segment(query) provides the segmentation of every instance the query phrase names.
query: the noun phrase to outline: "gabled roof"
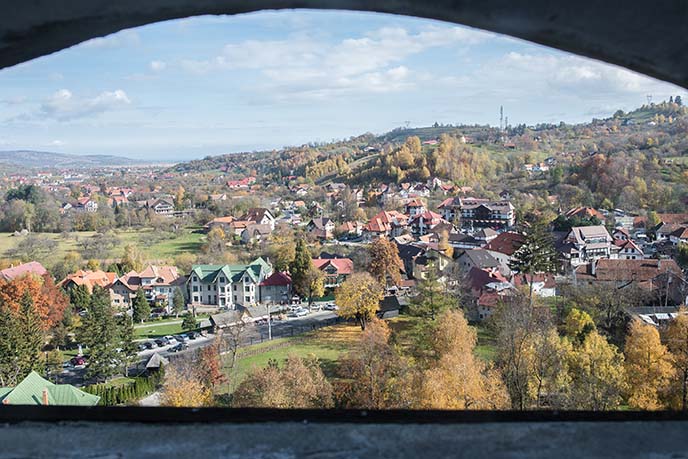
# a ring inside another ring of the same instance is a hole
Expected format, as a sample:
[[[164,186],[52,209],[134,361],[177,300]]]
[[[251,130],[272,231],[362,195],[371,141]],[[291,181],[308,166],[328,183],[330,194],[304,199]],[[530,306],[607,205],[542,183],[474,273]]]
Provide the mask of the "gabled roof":
[[[505,232],[500,234],[494,239],[487,244],[484,248],[486,250],[492,251],[504,254],[511,257],[525,242],[525,237],[519,233],[511,232]]]
[[[274,272],[273,274],[264,280],[258,285],[263,286],[287,286],[292,284],[292,280],[289,274],[285,272]]]
[[[173,283],[179,276],[178,272],[176,267],[167,265],[160,266],[154,265],[149,265],[142,271],[138,275],[140,278],[155,279],[155,284],[165,284],[165,285]]]
[[[325,259],[318,258],[314,258],[313,261],[313,265],[317,268],[321,270],[325,270],[328,266],[332,266],[336,268],[338,274],[346,275],[354,273],[354,268],[352,259],[347,258]]]
[[[45,267],[40,263],[35,261],[31,261],[20,265],[0,270],[0,277],[6,280],[10,281],[14,279],[28,275],[42,276],[48,273]]]
[[[8,388],[0,389],[0,406],[5,405],[44,405],[46,395],[48,405],[67,406],[94,406],[99,402],[100,397],[82,391],[71,385],[57,385],[43,378],[36,371],[31,371],[31,373],[14,388]]]
[[[483,268],[496,268],[500,266],[499,261],[490,254],[490,253],[483,249],[467,249],[456,258],[459,259],[466,257],[471,260],[472,264],[476,267]]]
[[[212,325],[219,328],[223,328],[238,324],[242,322],[245,311],[243,310],[235,310],[218,314],[214,314],[210,316],[210,321]]]
[[[640,259],[636,260],[628,259],[598,259],[592,275],[592,264],[578,266],[575,272],[578,277],[582,279],[594,279],[600,281],[612,281],[617,282],[632,281],[640,283],[649,282],[664,273],[670,272],[677,276],[682,276],[681,270],[675,261],[671,259],[658,260],[656,259]]]
[[[104,288],[114,283],[117,278],[117,274],[113,272],[107,272],[100,270],[95,271],[87,270],[80,270],[75,273],[69,275],[57,285],[63,286],[73,282],[76,285],[85,285],[90,293],[94,286],[99,286]]]

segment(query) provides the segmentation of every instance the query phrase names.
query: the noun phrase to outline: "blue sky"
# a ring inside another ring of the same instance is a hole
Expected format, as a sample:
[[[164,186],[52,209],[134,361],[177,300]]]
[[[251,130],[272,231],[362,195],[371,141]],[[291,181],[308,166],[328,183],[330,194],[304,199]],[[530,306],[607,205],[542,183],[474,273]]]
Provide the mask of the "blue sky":
[[[207,16],[154,24],[92,40],[66,50],[0,71],[0,150],[31,149],[81,154],[113,154],[153,160],[178,160],[232,152],[258,150],[348,137],[366,132],[382,133],[408,123],[413,127],[441,123],[498,124],[501,104],[510,123],[577,122],[610,115],[619,108],[627,110],[644,104],[649,93],[656,102],[677,94],[687,98],[683,89],[622,69],[499,35],[435,21],[379,14],[301,10],[257,13],[234,16]]]

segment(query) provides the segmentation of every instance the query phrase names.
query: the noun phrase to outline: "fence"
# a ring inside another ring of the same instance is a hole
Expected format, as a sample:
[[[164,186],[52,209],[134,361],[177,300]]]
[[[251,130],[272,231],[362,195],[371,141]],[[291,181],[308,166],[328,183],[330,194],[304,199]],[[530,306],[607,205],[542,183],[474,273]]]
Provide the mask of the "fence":
[[[273,322],[272,333],[272,339],[295,336],[322,328],[349,321],[341,317],[335,317],[320,321],[302,325],[283,325],[279,322]],[[259,336],[248,336],[243,339],[241,345],[246,346],[261,343],[269,339],[269,335],[267,331],[260,330]]]

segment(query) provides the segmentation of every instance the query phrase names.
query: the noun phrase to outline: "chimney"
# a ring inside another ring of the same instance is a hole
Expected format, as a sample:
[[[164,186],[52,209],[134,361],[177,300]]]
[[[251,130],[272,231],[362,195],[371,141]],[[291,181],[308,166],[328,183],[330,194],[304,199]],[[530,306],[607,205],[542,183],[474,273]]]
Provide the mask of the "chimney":
[[[42,403],[44,406],[48,406],[49,404],[48,396],[48,392],[47,388],[44,388],[42,394]]]

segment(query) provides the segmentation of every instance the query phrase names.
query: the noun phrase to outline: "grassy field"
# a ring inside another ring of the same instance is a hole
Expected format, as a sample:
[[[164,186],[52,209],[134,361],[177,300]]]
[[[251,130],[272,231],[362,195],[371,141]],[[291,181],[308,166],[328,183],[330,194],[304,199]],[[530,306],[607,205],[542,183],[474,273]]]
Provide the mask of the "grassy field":
[[[196,253],[200,251],[203,243],[204,235],[196,232],[197,228],[186,228],[176,235],[169,233],[157,233],[151,228],[145,228],[138,230],[130,230],[114,231],[119,242],[108,254],[108,258],[117,258],[121,257],[125,246],[131,244],[141,248],[146,258],[152,261],[161,261],[170,260],[176,255],[186,252]],[[96,232],[71,232],[68,237],[55,233],[39,233],[43,237],[47,237],[57,242],[57,247],[43,260],[39,260],[44,264],[49,266],[63,258],[65,254],[71,251],[78,251],[83,240],[93,236]],[[21,241],[23,237],[17,237],[10,233],[0,233],[0,256],[5,255]]]
[[[161,336],[181,334],[182,332],[181,321],[177,323],[168,324],[160,323],[159,325],[144,327],[135,328],[135,339],[141,339],[148,338],[148,339],[161,337]]]
[[[223,388],[224,392],[231,391],[245,378],[248,373],[257,368],[264,368],[271,359],[282,363],[290,355],[301,357],[316,357],[319,361],[324,373],[329,377],[333,377],[337,359],[355,347],[361,332],[360,327],[352,324],[344,324],[324,328],[302,335],[294,337],[281,338],[239,349],[238,360],[234,369],[232,388],[227,387]]]

